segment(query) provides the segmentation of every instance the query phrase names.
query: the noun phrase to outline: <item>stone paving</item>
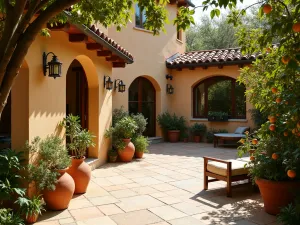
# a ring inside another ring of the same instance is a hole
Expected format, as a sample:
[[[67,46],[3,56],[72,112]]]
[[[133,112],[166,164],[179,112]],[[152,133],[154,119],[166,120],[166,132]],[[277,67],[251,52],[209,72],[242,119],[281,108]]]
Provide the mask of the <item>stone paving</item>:
[[[260,195],[252,189],[251,185],[242,183],[233,187],[233,198],[226,198],[225,182],[210,182],[208,191],[203,191],[203,156],[210,156],[225,159],[236,157],[236,148],[213,148],[212,144],[196,143],[161,143],[150,146],[150,153],[145,155],[142,160],[135,160],[130,163],[121,163],[107,164],[97,169],[92,172],[92,178],[86,194],[74,196],[67,210],[61,211],[47,211],[39,219],[38,225],[144,225],[148,224],[157,225],[185,225],[228,224],[233,225],[276,224],[276,218],[264,212],[263,205]]]

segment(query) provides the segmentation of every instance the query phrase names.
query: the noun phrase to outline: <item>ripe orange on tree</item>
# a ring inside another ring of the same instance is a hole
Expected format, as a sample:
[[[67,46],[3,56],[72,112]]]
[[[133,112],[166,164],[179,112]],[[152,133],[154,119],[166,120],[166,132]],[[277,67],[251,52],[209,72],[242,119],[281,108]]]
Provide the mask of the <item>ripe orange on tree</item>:
[[[271,89],[272,93],[274,93],[274,94],[278,92],[278,89],[274,87]]]
[[[250,160],[253,161],[255,160],[255,157],[254,156],[250,156]]]
[[[293,135],[294,134],[298,133],[298,129],[296,128],[295,127],[292,131]]]
[[[272,159],[275,160],[277,160],[279,156],[277,155],[279,154],[273,153],[272,155]]]
[[[270,116],[269,119],[270,123],[275,123],[276,121],[276,117],[274,116]]]
[[[283,56],[281,60],[283,62],[281,63],[288,64],[290,60],[290,57],[288,56]]]
[[[265,14],[269,14],[272,10],[272,6],[270,4],[267,4],[263,5],[263,11]]]
[[[244,139],[240,139],[240,141],[239,142],[243,144],[245,143],[245,140]]]
[[[280,103],[282,101],[281,98],[276,98],[276,103]]]
[[[288,170],[287,173],[288,177],[293,178],[297,177],[296,176],[296,172],[293,170]]]
[[[258,141],[257,139],[252,139],[252,144],[255,145],[259,142]]]
[[[298,22],[294,24],[292,28],[294,32],[300,32],[300,22]]]
[[[288,136],[288,132],[286,130],[284,133],[284,136]]]
[[[275,124],[270,124],[269,129],[269,130],[274,131],[276,127]]]

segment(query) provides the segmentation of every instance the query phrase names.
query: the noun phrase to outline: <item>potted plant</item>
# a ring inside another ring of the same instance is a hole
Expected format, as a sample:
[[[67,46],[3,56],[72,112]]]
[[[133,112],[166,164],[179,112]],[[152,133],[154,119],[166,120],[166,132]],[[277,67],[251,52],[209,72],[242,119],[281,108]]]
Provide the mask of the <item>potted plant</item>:
[[[108,156],[109,162],[113,163],[117,161],[118,153],[117,151],[112,148],[112,150],[111,148],[108,152]]]
[[[24,221],[20,216],[20,215],[13,210],[9,208],[1,208],[0,211],[0,224],[3,225],[24,225]]]
[[[160,126],[165,134],[167,133],[168,140],[171,142],[177,142],[179,141],[180,133],[185,130],[186,126],[185,127],[185,122],[186,122],[183,116],[180,117],[175,114],[175,112],[172,116],[169,112],[165,112],[157,116],[157,121]]]
[[[184,132],[183,135],[183,142],[185,143],[189,142],[188,141],[189,136],[187,132]]]
[[[16,203],[20,206],[20,214],[25,216],[25,218],[26,222],[31,224],[36,222],[38,218],[38,217],[44,209],[44,203],[42,199],[41,195],[36,196],[35,194],[32,198],[20,197],[18,199]]]
[[[114,146],[117,150],[120,157],[121,161],[126,162],[130,162],[132,159],[134,155],[135,149],[135,147],[131,141],[131,139],[134,135],[138,127],[136,123],[132,117],[128,116],[121,118],[118,122],[117,121],[114,127],[112,127],[108,130],[106,132],[105,136],[107,137],[111,137],[113,142],[113,148]]]
[[[191,131],[194,136],[194,142],[199,143],[201,140],[203,136],[206,132],[207,128],[205,124],[202,124],[196,123],[192,125],[190,129]]]
[[[88,148],[95,145],[93,140],[95,136],[91,134],[88,130],[82,129],[80,123],[80,119],[78,116],[74,116],[70,113],[60,124],[65,127],[66,131],[67,143],[67,148],[72,154],[71,160],[72,160],[71,166],[67,172],[71,175],[74,180],[75,184],[75,194],[85,193],[91,178],[91,169],[89,165],[84,161],[85,159],[86,152]]]
[[[143,153],[148,153],[147,146],[148,148],[149,144],[148,138],[145,137],[141,135],[133,139],[133,143],[135,147],[135,157],[137,158],[141,158],[143,157]]]
[[[37,194],[42,193],[46,205],[49,209],[56,210],[62,210],[67,208],[72,197],[75,189],[75,184],[73,178],[66,172],[70,164],[71,160],[65,147],[62,139],[58,137],[54,136],[49,136],[43,140],[38,137],[34,138],[31,143],[27,145],[31,157],[30,162],[31,162],[28,166],[28,181],[33,182],[37,190]]]
[[[221,122],[224,121],[228,121],[228,113],[224,112],[220,112],[210,111],[208,113],[208,121],[217,121]]]

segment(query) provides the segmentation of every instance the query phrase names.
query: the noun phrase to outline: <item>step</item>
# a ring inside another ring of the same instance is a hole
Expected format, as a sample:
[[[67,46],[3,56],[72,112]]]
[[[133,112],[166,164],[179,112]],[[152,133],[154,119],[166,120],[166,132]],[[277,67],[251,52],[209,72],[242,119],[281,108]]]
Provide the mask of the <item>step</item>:
[[[150,145],[153,144],[162,143],[163,142],[163,138],[161,137],[148,137],[148,139],[150,143]]]

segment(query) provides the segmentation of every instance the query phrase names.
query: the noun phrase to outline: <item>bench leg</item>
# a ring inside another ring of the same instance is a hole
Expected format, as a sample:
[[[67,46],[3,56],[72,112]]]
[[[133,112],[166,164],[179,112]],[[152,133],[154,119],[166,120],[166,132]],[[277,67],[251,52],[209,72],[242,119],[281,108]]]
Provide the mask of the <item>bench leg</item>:
[[[214,147],[215,149],[218,144],[218,139],[215,135],[214,138]]]
[[[205,158],[204,159],[204,174],[203,172],[204,176],[204,190],[207,190],[208,188],[208,177],[206,173],[207,169],[208,160]]]
[[[228,162],[227,167],[227,187],[226,191],[227,193],[227,197],[232,197],[232,177],[231,179],[232,174],[231,171],[232,167],[232,163],[230,162]]]

